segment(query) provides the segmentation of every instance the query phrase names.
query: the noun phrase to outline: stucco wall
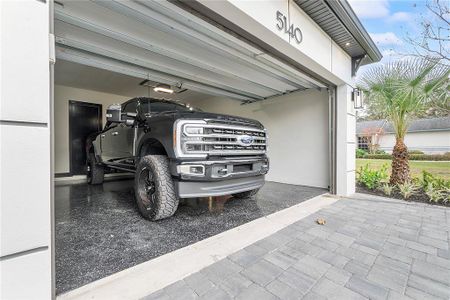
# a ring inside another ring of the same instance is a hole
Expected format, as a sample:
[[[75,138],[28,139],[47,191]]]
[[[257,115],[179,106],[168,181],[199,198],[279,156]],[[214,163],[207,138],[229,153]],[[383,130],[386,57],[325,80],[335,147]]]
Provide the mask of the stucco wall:
[[[405,142],[407,146],[410,150],[419,150],[424,152],[428,154],[441,154],[450,151],[450,131],[435,131],[433,132],[415,132],[407,133],[405,138]],[[387,152],[391,152],[395,144],[395,134],[384,134],[379,140],[380,149]]]
[[[268,130],[269,138],[269,148],[268,153],[270,160],[270,171],[266,179],[277,182],[322,187],[329,187],[329,166],[328,147],[329,143],[328,122],[328,91],[307,90],[305,91],[282,96],[265,101],[247,105],[241,105],[235,101],[223,98],[213,98],[201,101],[191,101],[191,103],[207,111],[241,116],[256,119],[263,123]]]
[[[0,299],[51,299],[51,221],[50,217],[51,205],[51,131],[50,104],[49,25],[49,1],[22,0],[24,1],[0,1],[0,150]]]
[[[355,180],[356,176],[355,157],[356,140],[355,136],[356,118],[356,114],[351,99],[352,87],[348,85],[342,85],[337,87],[337,95],[336,108],[337,112],[336,121],[337,124],[336,133],[336,190],[338,195],[349,195],[355,193]]]
[[[352,85],[353,81],[351,74],[351,57],[341,48],[292,0],[263,0],[259,1],[259,5],[255,5],[253,1],[242,1],[238,0],[222,1],[218,1],[198,0],[205,6],[264,41],[268,44],[276,46],[277,50],[282,52],[311,70],[337,85],[341,85],[344,83]],[[288,20],[289,25],[292,24],[302,30],[303,38],[302,43],[298,43],[282,30],[280,31],[277,27],[278,22],[276,18],[277,11],[281,12]]]
[[[54,103],[55,141],[54,145],[55,157],[55,173],[66,173],[70,171],[69,142],[69,100],[73,100],[98,104],[102,104],[103,126],[105,123],[106,108],[111,104],[116,103],[121,103],[129,99],[131,97],[105,93],[89,90],[58,85],[55,86]]]

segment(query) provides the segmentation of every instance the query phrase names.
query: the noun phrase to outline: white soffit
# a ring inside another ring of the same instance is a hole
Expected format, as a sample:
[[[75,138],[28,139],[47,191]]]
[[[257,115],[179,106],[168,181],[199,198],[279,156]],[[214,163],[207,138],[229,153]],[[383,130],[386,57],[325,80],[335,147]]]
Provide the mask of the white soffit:
[[[57,46],[57,58],[142,78],[148,79],[210,94],[230,97],[239,100],[255,101],[303,89],[326,87],[322,84],[299,71],[205,21],[177,6],[166,1],[112,1],[96,0],[94,1],[63,1],[61,5],[55,4],[55,30]]]

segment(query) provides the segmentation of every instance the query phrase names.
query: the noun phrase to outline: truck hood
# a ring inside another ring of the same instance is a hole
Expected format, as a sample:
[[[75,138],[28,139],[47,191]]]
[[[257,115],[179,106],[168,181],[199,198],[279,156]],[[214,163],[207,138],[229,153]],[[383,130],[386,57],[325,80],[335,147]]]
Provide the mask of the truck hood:
[[[253,126],[261,128],[265,128],[259,121],[247,118],[229,115],[212,113],[207,112],[191,111],[182,112],[178,111],[179,112],[170,112],[159,114],[168,116],[169,115],[173,116],[174,120],[181,119],[202,119],[220,122],[237,125],[249,126]]]

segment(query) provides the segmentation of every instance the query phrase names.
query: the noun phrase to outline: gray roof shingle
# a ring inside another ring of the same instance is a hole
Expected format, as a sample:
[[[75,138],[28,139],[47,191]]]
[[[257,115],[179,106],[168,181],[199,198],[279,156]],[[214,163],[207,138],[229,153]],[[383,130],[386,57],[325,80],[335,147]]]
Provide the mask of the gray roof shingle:
[[[416,132],[437,131],[441,131],[450,130],[450,116],[446,117],[425,119],[420,119],[412,121],[408,129],[408,132]],[[391,123],[385,120],[375,120],[371,121],[363,121],[357,122],[356,127],[356,133],[361,134],[365,133],[369,129],[383,128],[385,133],[394,133],[393,127]]]

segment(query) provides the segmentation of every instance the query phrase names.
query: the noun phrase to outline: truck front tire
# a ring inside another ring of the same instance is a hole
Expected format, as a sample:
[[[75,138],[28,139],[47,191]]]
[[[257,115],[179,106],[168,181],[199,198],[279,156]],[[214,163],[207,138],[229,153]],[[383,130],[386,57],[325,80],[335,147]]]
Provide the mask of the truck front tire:
[[[179,200],[176,195],[173,182],[168,165],[168,158],[163,155],[148,155],[141,158],[137,166],[135,177],[135,195],[138,207],[142,215],[148,219],[154,221],[170,217],[174,214],[178,207]]]
[[[88,184],[96,185],[98,184],[102,184],[104,180],[104,170],[102,166],[97,164],[95,159],[95,155],[92,153],[90,153],[89,156],[87,163],[87,180]]]
[[[241,199],[244,198],[248,198],[253,196],[257,194],[259,190],[259,189],[260,188],[244,192],[238,193],[232,195],[233,197]]]

